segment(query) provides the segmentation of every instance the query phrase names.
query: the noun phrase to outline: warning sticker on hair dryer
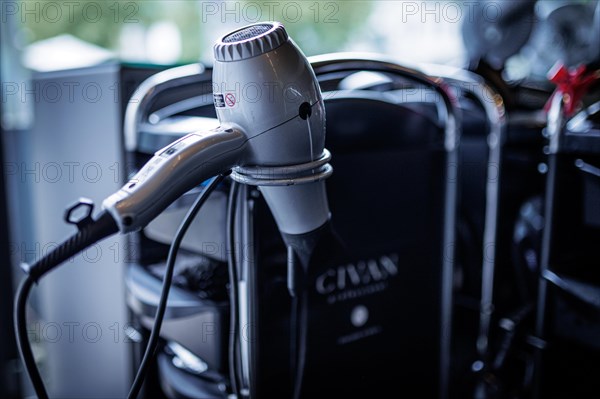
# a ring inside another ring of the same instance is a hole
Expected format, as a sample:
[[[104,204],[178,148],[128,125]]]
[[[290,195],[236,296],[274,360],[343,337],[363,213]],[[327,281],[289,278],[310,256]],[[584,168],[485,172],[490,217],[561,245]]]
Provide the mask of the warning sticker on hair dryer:
[[[214,103],[215,107],[220,108],[234,108],[237,102],[236,97],[233,93],[228,93],[224,94],[220,93],[214,93],[213,96]]]
[[[225,103],[227,107],[234,107],[236,103],[236,98],[233,93],[227,93],[225,96]]]
[[[213,93],[213,97],[214,105],[216,108],[223,108],[225,107],[224,96],[223,94],[219,93]]]

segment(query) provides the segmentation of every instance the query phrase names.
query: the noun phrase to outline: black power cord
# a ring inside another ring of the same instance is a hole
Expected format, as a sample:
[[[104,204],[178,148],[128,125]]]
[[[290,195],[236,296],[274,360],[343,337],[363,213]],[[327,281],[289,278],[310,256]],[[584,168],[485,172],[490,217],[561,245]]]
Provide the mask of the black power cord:
[[[238,316],[237,303],[239,294],[238,289],[237,265],[235,254],[235,218],[239,185],[234,181],[232,181],[229,198],[227,212],[227,234],[228,240],[227,244],[228,256],[228,265],[230,285],[230,324],[229,345],[228,358],[231,386],[233,394],[237,397],[241,397],[239,388],[237,360],[238,336]]]
[[[292,298],[292,323],[291,330],[293,333],[292,341],[294,352],[293,386],[292,399],[300,399],[303,385],[307,352],[308,328],[308,296],[306,288],[304,286],[305,282],[302,282],[301,287],[298,287],[298,294]]]
[[[26,303],[32,287],[44,275],[52,270],[66,260],[93,244],[117,232],[118,228],[113,218],[103,210],[95,221],[88,216],[83,224],[78,224],[79,231],[47,255],[33,264],[24,268],[27,273],[27,277],[23,281],[18,289],[14,307],[14,325],[18,349],[38,399],[48,399],[48,395],[36,364],[28,337],[26,319]]]
[[[14,309],[14,321],[18,348],[26,370],[28,374],[38,399],[48,399],[48,395],[45,388],[43,381],[37,368],[30,344],[28,340],[26,325],[26,304],[28,296],[35,281],[31,276],[27,276],[20,284],[18,291]]]
[[[308,299],[307,282],[308,278],[307,271],[309,258],[300,259],[294,248],[294,245],[288,245],[288,276],[294,279],[292,295],[292,307],[290,321],[290,332],[291,350],[292,356],[291,360],[292,382],[292,399],[300,399],[302,395],[302,390],[306,365],[308,334]]]
[[[200,209],[203,206],[211,192],[220,184],[229,173],[225,173],[213,178],[201,193],[188,211],[177,231],[170,247],[167,260],[167,264],[164,276],[161,295],[154,322],[145,352],[139,367],[133,384],[128,395],[128,399],[136,399],[141,388],[149,367],[151,361],[155,354],[159,338],[160,329],[163,321],[174,270],[175,262],[178,250],[186,232]]]

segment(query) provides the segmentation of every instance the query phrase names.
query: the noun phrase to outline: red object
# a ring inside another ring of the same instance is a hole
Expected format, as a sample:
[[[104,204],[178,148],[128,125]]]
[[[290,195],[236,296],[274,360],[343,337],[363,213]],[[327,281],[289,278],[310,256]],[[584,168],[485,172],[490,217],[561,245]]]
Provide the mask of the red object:
[[[235,105],[236,101],[235,97],[232,93],[228,93],[225,97],[225,101],[226,103],[229,107],[233,107]]]
[[[589,88],[600,76],[600,71],[587,71],[585,65],[569,69],[561,63],[557,63],[550,71],[548,75],[549,80],[556,84],[557,88],[547,103],[544,108],[547,113],[553,98],[559,92],[563,93],[564,100],[564,110],[565,116],[570,117],[575,113],[579,104]]]

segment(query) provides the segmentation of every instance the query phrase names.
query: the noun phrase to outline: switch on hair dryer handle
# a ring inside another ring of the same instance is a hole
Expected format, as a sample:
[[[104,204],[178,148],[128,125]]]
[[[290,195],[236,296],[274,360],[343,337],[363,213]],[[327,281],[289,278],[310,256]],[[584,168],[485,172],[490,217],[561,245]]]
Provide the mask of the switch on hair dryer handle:
[[[102,205],[115,219],[122,234],[139,230],[144,227],[180,196],[214,175],[225,172],[237,164],[246,140],[244,134],[237,128],[222,126],[213,130],[189,134],[160,150],[117,192],[104,200]]]

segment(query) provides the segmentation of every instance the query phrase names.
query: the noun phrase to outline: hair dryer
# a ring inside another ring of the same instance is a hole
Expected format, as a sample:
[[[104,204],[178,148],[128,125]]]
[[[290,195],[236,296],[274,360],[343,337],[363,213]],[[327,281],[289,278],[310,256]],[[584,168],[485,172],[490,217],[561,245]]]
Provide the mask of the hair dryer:
[[[323,180],[331,175],[330,154],[324,149],[325,131],[325,115],[323,99],[314,73],[306,58],[290,38],[282,25],[276,21],[250,25],[223,36],[214,46],[213,98],[220,125],[217,129],[189,134],[162,149],[120,190],[103,201],[103,210],[95,220],[91,216],[93,204],[84,200],[67,210],[65,221],[77,225],[78,232],[32,265],[22,265],[28,275],[19,289],[15,303],[15,329],[21,354],[37,394],[42,398],[48,397],[27,340],[25,304],[32,286],[45,274],[67,259],[100,240],[117,232],[127,233],[141,229],[184,193],[211,177],[232,170],[232,178],[239,182],[259,186],[273,214],[280,231],[289,240],[303,243],[316,234],[329,221],[329,209]],[[157,339],[153,330],[147,350],[129,396],[136,397],[150,357],[154,350]],[[155,327],[160,325],[166,304],[168,285],[166,278],[161,303],[162,314],[157,316]],[[76,210],[83,207],[88,209],[87,215],[77,220],[73,217]],[[197,203],[199,207],[205,197],[201,196]],[[172,271],[174,258],[169,258]]]
[[[333,172],[327,161],[331,155],[324,149],[325,131],[325,110],[319,86],[311,66],[301,51],[289,37],[282,23],[267,22],[250,25],[223,36],[214,46],[213,96],[220,127],[210,131],[192,133],[162,149],[122,188],[103,202],[103,206],[115,219],[121,232],[125,233],[138,230],[146,225],[178,197],[203,181],[217,174],[233,168],[232,177],[238,181],[259,186],[274,216],[280,231],[287,235],[303,234],[319,228],[329,219],[329,210],[323,180]]]

